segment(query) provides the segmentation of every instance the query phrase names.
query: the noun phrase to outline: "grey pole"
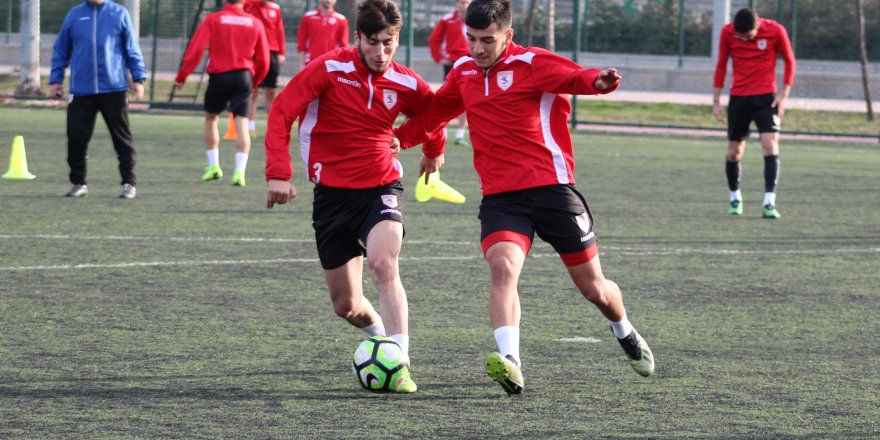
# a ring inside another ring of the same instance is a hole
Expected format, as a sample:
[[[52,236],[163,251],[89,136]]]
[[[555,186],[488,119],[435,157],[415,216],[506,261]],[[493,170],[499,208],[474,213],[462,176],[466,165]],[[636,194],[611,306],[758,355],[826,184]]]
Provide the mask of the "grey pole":
[[[712,60],[715,61],[718,59],[718,50],[721,28],[729,22],[730,12],[731,11],[730,0],[714,0],[713,9],[712,47]]]
[[[21,71],[20,76],[21,82],[15,91],[15,95],[26,96],[40,96],[44,94],[41,88],[40,79],[40,0],[21,0],[21,27],[20,34],[21,42],[20,51]]]
[[[140,32],[140,0],[126,0],[126,6],[129,12],[133,25],[133,32],[136,41],[139,40]]]
[[[683,65],[683,59],[685,48],[684,18],[684,6],[685,0],[679,0],[679,5],[678,28],[679,36],[678,59],[678,66],[680,69]]]

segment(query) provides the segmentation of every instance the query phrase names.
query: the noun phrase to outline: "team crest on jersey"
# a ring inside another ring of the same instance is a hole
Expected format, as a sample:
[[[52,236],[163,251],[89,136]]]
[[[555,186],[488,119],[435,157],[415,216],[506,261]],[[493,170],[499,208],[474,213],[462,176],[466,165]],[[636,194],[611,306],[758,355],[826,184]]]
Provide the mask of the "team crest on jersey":
[[[390,194],[386,194],[388,195],[381,195],[381,199],[384,205],[385,205],[390,208],[397,208],[398,206],[398,200],[396,195]]]
[[[397,102],[397,91],[393,90],[385,89],[383,92],[383,102],[385,106],[389,110],[395,106]]]
[[[268,10],[268,16],[271,18],[275,18],[276,14],[276,12],[277,11],[269,9],[271,10]]]
[[[576,221],[578,226],[582,231],[586,233],[590,232],[591,226],[591,222],[588,214],[586,213],[581,214],[576,217]]]
[[[513,82],[513,71],[502,71],[497,73],[497,84],[502,90],[506,90],[510,88]]]
[[[334,25],[336,22],[336,18],[334,17],[330,17],[332,18],[329,18],[328,22],[330,25]]]
[[[758,39],[757,42],[757,47],[761,50],[765,50],[767,47],[767,40],[765,39]]]

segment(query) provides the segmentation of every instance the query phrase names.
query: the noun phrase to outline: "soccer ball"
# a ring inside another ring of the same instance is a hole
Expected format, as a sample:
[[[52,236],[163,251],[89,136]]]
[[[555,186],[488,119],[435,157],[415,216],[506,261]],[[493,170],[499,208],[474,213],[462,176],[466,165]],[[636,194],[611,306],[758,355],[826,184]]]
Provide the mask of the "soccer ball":
[[[388,391],[399,378],[401,372],[405,367],[405,361],[403,353],[398,343],[389,337],[379,336],[372,336],[360,344],[354,354],[352,369],[362,387],[375,392]]]

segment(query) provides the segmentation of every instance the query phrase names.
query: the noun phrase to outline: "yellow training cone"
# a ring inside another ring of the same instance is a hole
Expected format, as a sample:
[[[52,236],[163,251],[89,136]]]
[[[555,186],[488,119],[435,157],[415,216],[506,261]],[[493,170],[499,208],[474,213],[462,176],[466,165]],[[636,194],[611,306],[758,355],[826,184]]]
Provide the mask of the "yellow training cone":
[[[6,179],[27,180],[37,177],[28,171],[25,148],[23,136],[15,136],[13,142],[11,150],[9,168],[7,173],[3,174],[2,178]]]
[[[426,202],[433,198],[435,198],[452,203],[461,204],[466,202],[466,197],[448,185],[440,179],[439,172],[429,173],[428,184],[425,183],[424,175],[419,176],[415,191],[415,197],[418,202]]]
[[[224,140],[237,140],[237,130],[235,124],[235,119],[233,114],[229,114],[229,121],[227,126],[226,131],[223,137]]]

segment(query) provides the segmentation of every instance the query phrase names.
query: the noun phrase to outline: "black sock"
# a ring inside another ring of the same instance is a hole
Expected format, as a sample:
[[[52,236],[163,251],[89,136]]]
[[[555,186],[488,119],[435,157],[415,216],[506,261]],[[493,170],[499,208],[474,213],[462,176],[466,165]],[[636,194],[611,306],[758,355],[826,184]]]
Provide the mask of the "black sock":
[[[765,167],[764,168],[765,192],[775,193],[778,182],[780,169],[780,161],[778,155],[771,155],[767,156],[764,156]]]
[[[741,170],[740,161],[733,162],[727,159],[725,168],[729,189],[731,192],[739,190],[741,174]]]

